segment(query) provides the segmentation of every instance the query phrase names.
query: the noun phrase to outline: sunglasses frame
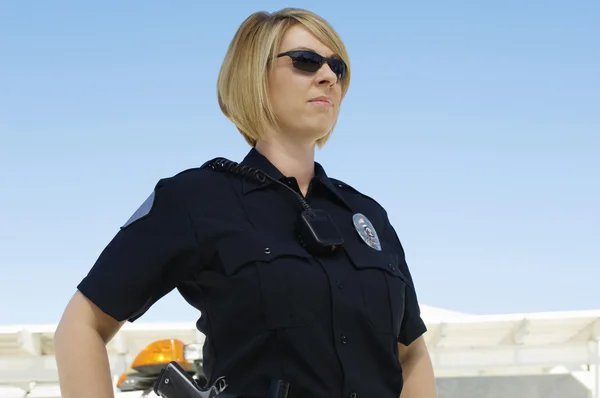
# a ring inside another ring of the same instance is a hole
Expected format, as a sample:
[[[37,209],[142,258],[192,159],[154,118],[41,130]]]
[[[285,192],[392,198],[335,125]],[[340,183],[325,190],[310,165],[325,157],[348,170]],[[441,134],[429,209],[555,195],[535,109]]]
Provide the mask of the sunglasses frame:
[[[292,50],[277,54],[277,58],[288,56],[292,59],[292,65],[297,69],[307,73],[316,73],[326,62],[330,68],[337,76],[338,80],[342,81],[345,77],[347,69],[347,65],[342,59],[338,58],[331,58],[325,57],[311,50]],[[310,71],[300,68],[296,64],[299,62],[297,58],[299,53],[304,54],[309,54],[313,56],[318,63],[318,67],[314,71]],[[335,71],[335,66],[334,66],[337,62],[341,63],[342,69],[339,73]]]

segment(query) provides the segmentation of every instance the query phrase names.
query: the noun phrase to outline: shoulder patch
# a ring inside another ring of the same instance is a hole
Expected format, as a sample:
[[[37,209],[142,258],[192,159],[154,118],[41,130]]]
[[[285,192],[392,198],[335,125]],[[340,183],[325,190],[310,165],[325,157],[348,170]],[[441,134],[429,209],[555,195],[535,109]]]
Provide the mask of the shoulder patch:
[[[136,221],[148,215],[154,204],[155,196],[155,190],[148,196],[148,197],[132,215],[127,221],[120,229],[124,229]]]

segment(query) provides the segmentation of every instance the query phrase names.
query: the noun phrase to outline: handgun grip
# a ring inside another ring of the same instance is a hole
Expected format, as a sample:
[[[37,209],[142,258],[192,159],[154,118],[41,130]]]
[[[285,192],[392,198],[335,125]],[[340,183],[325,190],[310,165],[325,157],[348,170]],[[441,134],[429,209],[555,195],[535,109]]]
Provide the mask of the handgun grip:
[[[289,390],[289,383],[282,380],[272,380],[269,390],[268,394],[268,398],[287,398]]]
[[[176,362],[171,362],[163,368],[154,385],[154,392],[163,398],[216,398],[221,392],[227,388],[227,384],[224,378],[220,378],[211,386],[207,388],[200,388],[192,377]]]
[[[171,362],[163,368],[154,386],[154,392],[163,398],[198,398],[202,397],[196,383],[192,377],[186,372],[175,362]]]

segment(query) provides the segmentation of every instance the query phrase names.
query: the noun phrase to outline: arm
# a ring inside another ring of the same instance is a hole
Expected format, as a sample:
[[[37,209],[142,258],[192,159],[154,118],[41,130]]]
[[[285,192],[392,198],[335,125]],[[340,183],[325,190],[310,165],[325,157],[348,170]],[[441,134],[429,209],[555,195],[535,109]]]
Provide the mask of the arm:
[[[398,339],[398,354],[403,373],[404,383],[400,398],[436,398],[437,396],[433,367],[423,336],[427,329],[420,314],[420,310],[417,296],[411,273],[406,262],[404,250],[395,230],[386,215],[385,220],[385,237],[397,247],[400,257],[400,269],[408,281],[405,298],[405,308],[402,325]]]
[[[408,346],[399,343],[398,345],[400,362],[403,370],[404,386],[400,398],[436,398],[437,394],[433,368],[428,351],[422,335]]]
[[[94,304],[77,291],[70,301],[60,321],[54,336],[54,343],[61,393],[64,398],[78,397],[101,398],[112,398],[114,394],[106,346],[122,326],[124,322],[118,322],[111,317],[105,314]]]
[[[115,335],[126,321],[134,321],[149,309],[151,305],[188,278],[198,263],[198,246],[187,210],[182,206],[178,192],[170,183],[162,181],[156,187],[155,191],[104,249],[88,274],[79,284],[76,292],[68,304],[55,333],[56,360],[62,396],[66,398],[90,397],[97,398],[113,398],[114,388],[106,345]]]

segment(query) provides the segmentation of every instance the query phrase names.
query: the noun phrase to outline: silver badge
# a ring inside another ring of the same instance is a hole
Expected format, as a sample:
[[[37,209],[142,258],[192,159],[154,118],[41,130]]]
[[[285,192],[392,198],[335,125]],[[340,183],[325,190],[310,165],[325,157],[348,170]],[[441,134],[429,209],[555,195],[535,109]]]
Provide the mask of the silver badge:
[[[377,233],[375,229],[367,217],[360,213],[358,213],[353,216],[353,222],[356,229],[358,233],[365,243],[370,247],[378,251],[381,251],[381,245]]]
[[[154,190],[150,195],[133,214],[121,228],[125,228],[141,218],[149,214],[150,210],[151,210],[154,203],[155,193]]]

